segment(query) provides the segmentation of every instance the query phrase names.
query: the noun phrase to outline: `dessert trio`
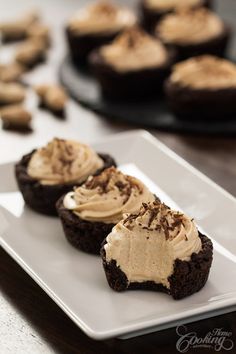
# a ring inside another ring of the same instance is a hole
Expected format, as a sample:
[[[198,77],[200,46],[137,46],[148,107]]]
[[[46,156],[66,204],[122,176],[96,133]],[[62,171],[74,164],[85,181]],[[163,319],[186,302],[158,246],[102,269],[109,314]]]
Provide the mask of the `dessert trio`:
[[[193,219],[178,211],[173,210],[166,205],[143,184],[139,179],[125,174],[119,170],[113,157],[105,153],[98,153],[89,146],[77,141],[55,138],[45,146],[36,149],[24,156],[15,166],[15,174],[18,185],[26,204],[35,211],[47,215],[58,215],[62,224],[65,236],[69,243],[80,251],[101,255],[104,270],[109,286],[116,291],[122,291],[128,289],[147,289],[165,292],[175,299],[180,299],[199,291],[205,284],[208,278],[213,256],[213,248],[211,240],[205,235],[199,232]]]

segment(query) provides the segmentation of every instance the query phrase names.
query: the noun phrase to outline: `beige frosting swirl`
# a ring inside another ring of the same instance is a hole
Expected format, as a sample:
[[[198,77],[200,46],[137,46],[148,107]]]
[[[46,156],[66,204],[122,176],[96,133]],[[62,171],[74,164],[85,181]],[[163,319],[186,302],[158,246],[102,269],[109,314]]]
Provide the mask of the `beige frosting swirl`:
[[[184,86],[190,87],[196,89],[206,89],[215,90],[236,87],[236,65],[230,61],[208,55],[204,55],[206,56],[202,56],[189,59],[175,65],[172,73],[170,77],[170,81],[179,85]]]
[[[202,246],[195,223],[185,215],[177,211],[172,210],[162,203],[154,202],[149,204],[143,204],[138,214],[130,214],[116,225],[106,239],[107,243],[105,246],[106,258],[107,261],[115,260],[117,264],[126,275],[129,282],[137,282],[152,281],[162,284],[168,288],[169,284],[168,277],[173,273],[174,267],[174,261],[177,259],[189,261],[193,253],[198,253]]]
[[[33,178],[39,180],[41,184],[53,185],[60,184],[79,184],[85,181],[87,177],[94,173],[99,169],[103,167],[104,163],[103,161],[92,148],[84,144],[74,141],[55,138],[46,145],[48,146],[39,149],[34,152],[28,164],[27,173]]]
[[[203,5],[203,0],[145,0],[145,5],[150,8],[161,12],[172,11],[174,11],[182,9],[190,9],[198,7]]]
[[[157,25],[156,30],[157,35],[166,43],[171,44],[195,44],[210,40],[218,36],[222,33],[224,26],[223,22],[216,14],[205,8],[203,8],[193,11],[182,11],[178,13],[168,15]]]
[[[87,7],[80,11],[74,16],[73,16],[68,25],[69,29],[75,33],[82,34],[96,34],[111,33],[115,33],[135,24],[136,22],[136,18],[132,11],[124,7],[118,7],[108,1],[100,1]]]
[[[127,30],[115,39],[111,44],[103,46],[100,50],[100,53],[104,60],[108,63],[118,71],[120,72],[131,71],[142,69],[162,66],[166,61],[168,57],[167,51],[163,45],[160,41],[152,37],[140,29],[136,27]]]
[[[79,187],[73,192],[67,194],[64,199],[64,207],[71,210],[82,219],[94,222],[95,221],[100,221],[104,223],[112,223],[114,224],[120,221],[125,213],[137,212],[143,202],[151,202],[156,198],[141,181],[133,177],[124,174],[113,167],[111,167],[102,172],[100,175],[94,177],[90,177],[86,183]]]

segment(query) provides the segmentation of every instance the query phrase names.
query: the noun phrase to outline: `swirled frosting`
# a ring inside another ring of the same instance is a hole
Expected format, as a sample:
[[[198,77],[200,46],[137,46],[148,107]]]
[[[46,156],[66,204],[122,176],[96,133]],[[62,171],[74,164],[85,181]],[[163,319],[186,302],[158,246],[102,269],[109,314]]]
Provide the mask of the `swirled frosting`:
[[[160,41],[152,37],[137,27],[132,28],[127,30],[116,38],[112,43],[101,47],[100,52],[101,55],[105,61],[119,72],[132,71],[148,68],[159,67],[163,65],[168,58],[168,54],[166,49]]]
[[[203,5],[203,0],[145,0],[145,5],[149,8],[158,11],[163,12],[170,11],[174,11],[182,9],[190,9],[198,7]]]
[[[170,77],[170,81],[181,86],[194,88],[195,89],[208,89],[212,90],[232,88],[236,88],[236,65],[230,61],[209,55],[204,55],[206,56],[202,56],[189,59],[175,65],[172,73]]]
[[[48,143],[46,147],[42,147],[34,152],[28,164],[27,171],[28,175],[35,179],[39,180],[41,184],[51,185],[62,184],[72,184],[70,183],[78,184],[83,183],[87,178],[89,176],[93,174],[99,169],[103,167],[104,163],[102,160],[91,147],[76,141],[66,140],[55,138],[50,142]]]
[[[157,35],[166,43],[171,44],[195,44],[203,42],[215,38],[221,34],[224,28],[224,25],[222,21],[216,14],[205,8],[203,8],[193,11],[182,11],[178,13],[168,15],[157,25],[156,30]]]
[[[95,222],[111,223],[115,224],[121,220],[124,213],[137,212],[143,201],[144,202],[151,202],[156,198],[141,181],[133,177],[124,174],[113,167],[111,167],[102,172],[100,175],[94,177],[90,177],[86,183],[66,195],[64,199],[64,207],[71,210],[77,215],[84,220]]]
[[[174,261],[177,259],[188,261],[193,253],[198,253],[202,246],[195,223],[185,215],[177,211],[173,211],[164,204],[155,201],[155,202],[147,204],[143,204],[138,214],[129,214],[113,228],[112,232],[106,238],[107,243],[105,247],[106,258],[107,262],[115,260],[117,264],[126,275],[129,282],[137,282],[152,281],[162,284],[168,288],[169,284],[168,277],[173,273],[174,267]]]
[[[68,25],[69,29],[74,33],[83,34],[94,34],[115,33],[135,24],[136,22],[136,18],[132,11],[127,8],[123,7],[118,7],[108,1],[99,1],[96,3],[92,4],[80,11],[71,18]]]

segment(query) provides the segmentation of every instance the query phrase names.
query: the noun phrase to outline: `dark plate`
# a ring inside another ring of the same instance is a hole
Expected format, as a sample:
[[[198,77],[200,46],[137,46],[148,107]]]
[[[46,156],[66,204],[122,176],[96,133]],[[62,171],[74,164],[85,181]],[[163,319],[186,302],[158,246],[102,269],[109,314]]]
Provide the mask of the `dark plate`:
[[[182,121],[177,119],[170,111],[164,99],[148,101],[127,102],[111,102],[105,99],[101,96],[99,86],[92,76],[83,68],[78,69],[73,64],[67,56],[60,66],[60,78],[62,83],[67,89],[70,95],[86,107],[111,119],[116,120],[149,128],[155,128],[161,130],[172,132],[178,132],[198,134],[219,135],[236,135],[236,120],[232,120],[228,121],[223,119],[218,121]],[[226,2],[221,0],[216,2],[217,7],[222,16],[232,25],[232,29],[235,29],[235,19],[236,5],[235,0],[229,0]],[[232,43],[231,52],[231,56],[235,57],[236,43]]]
[[[193,133],[198,134],[229,135],[236,135],[236,121],[209,121],[183,121],[176,119],[174,115],[168,110],[168,107],[164,99],[157,101],[134,102],[130,103],[120,102],[111,102],[105,99],[101,96],[98,84],[85,70],[79,70],[75,67],[74,67],[69,58],[66,58],[61,65],[60,70],[60,77],[63,84],[67,89],[73,98],[80,102],[84,106],[98,113],[105,115],[107,118],[114,119],[132,124],[139,125],[143,127],[155,128],[166,131],[173,132]]]

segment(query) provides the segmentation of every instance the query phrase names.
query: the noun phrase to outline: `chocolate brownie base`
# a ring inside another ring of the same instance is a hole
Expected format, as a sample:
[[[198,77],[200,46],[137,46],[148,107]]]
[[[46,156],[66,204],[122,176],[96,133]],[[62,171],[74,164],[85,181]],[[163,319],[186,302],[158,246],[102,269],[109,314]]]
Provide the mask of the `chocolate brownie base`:
[[[67,26],[66,31],[66,36],[68,44],[70,55],[75,65],[78,65],[82,63],[86,63],[88,55],[92,50],[110,42],[114,39],[119,32],[116,32],[112,34],[105,34],[99,35],[85,34],[75,35]]]
[[[156,11],[152,9],[145,4],[145,0],[142,0],[140,4],[140,11],[141,23],[144,29],[145,29],[150,32],[152,32],[155,26],[163,17],[164,16],[173,12],[172,10],[162,11]],[[202,6],[209,8],[213,7],[212,6],[212,0],[205,0]],[[196,8],[200,7],[199,4]]]
[[[108,224],[101,222],[92,222],[84,220],[79,217],[69,210],[64,207],[63,202],[64,196],[62,196],[56,204],[58,214],[61,220],[64,232],[67,240],[75,247],[85,252],[99,255],[102,243],[106,237],[111,231],[115,224]]]
[[[90,54],[89,59],[91,70],[101,86],[102,93],[106,98],[115,100],[118,99],[134,99],[162,95],[163,80],[170,74],[170,68],[174,61],[175,57],[174,51],[170,51],[168,59],[165,64],[157,68],[143,69],[138,71],[120,72],[116,71],[113,67],[104,61],[98,50],[97,50]]]
[[[179,119],[197,120],[214,119],[235,119],[236,115],[236,108],[235,104],[236,98],[236,88],[221,89],[217,90],[199,89],[193,89],[189,87],[183,87],[177,84],[172,83],[170,80],[167,80],[165,84],[165,91],[169,105],[172,110]]]
[[[231,35],[231,31],[229,27],[225,25],[222,31],[222,33],[215,38],[196,44],[168,44],[169,47],[174,49],[176,51],[177,59],[180,60],[184,60],[191,57],[205,54],[216,55],[214,56],[224,57],[226,52]]]
[[[22,194],[26,204],[36,211],[43,214],[50,215],[57,215],[56,207],[55,205],[58,199],[63,195],[73,189],[74,184],[43,185],[38,181],[29,176],[27,172],[27,167],[31,157],[35,150],[30,153],[24,156],[15,166],[15,174],[18,186]],[[114,159],[110,156],[106,154],[98,154],[104,160],[104,166],[95,173],[95,176],[106,168],[113,166],[116,166]]]
[[[170,288],[167,288],[161,284],[158,284],[152,281],[128,283],[128,280],[125,274],[117,265],[115,259],[107,263],[105,256],[105,249],[103,244],[101,251],[101,255],[103,260],[103,265],[108,283],[111,288],[116,291],[123,291],[129,289],[151,290],[164,292],[170,295],[175,299],[181,299],[192,294],[197,292],[202,289],[206,282],[207,281],[213,257],[213,246],[211,240],[206,236],[199,233],[202,243],[202,250],[197,254],[193,253],[189,261],[175,260],[173,274],[168,279],[170,284]]]

